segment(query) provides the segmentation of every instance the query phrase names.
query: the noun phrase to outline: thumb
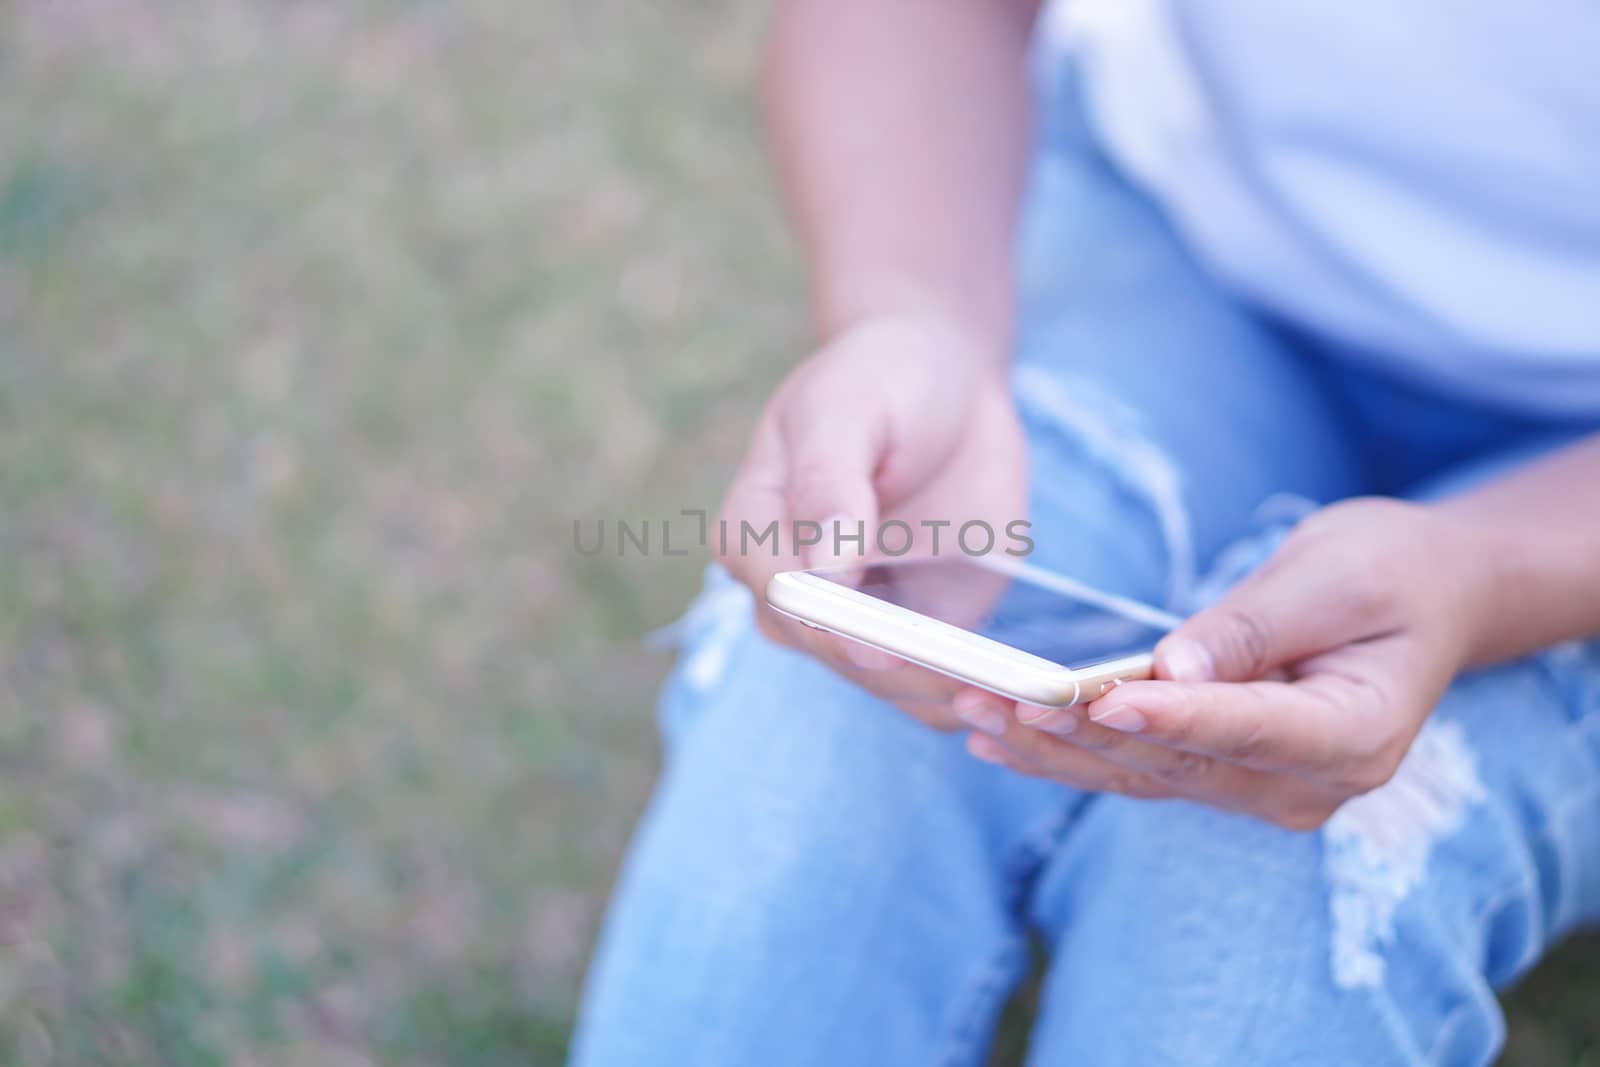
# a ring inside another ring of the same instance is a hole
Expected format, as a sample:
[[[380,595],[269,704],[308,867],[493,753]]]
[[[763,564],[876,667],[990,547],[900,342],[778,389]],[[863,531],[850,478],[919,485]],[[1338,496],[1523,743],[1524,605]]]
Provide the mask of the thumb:
[[[1268,566],[1240,583],[1213,606],[1187,620],[1158,644],[1156,652],[1157,676],[1184,682],[1224,681],[1231,682],[1258,680],[1277,669],[1347,643],[1349,625],[1358,621],[1340,617],[1340,604],[1349,604],[1351,599],[1332,586],[1332,569],[1285,559]]]
[[[805,566],[813,568],[855,562],[872,553],[879,510],[874,478],[881,452],[881,435],[873,419],[851,417],[848,413],[796,410],[784,426],[789,461],[785,485],[785,501],[795,543]]]

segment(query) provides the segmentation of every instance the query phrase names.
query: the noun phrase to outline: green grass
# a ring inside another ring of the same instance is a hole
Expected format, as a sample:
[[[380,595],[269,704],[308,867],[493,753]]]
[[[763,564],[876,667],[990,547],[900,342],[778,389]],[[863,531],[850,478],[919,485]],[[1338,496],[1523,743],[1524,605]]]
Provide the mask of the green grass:
[[[558,1060],[608,881],[655,767],[650,695],[665,665],[640,639],[678,611],[698,580],[697,560],[573,559],[572,518],[635,517],[715,504],[754,407],[801,337],[793,269],[766,187],[746,91],[758,14],[715,5],[434,3],[287,4],[221,2],[162,8],[0,4],[0,970],[0,1063],[501,1063]]]
[[[755,409],[804,336],[796,275],[759,159],[749,89],[761,11],[749,4],[604,0],[380,0],[336,5],[230,0],[145,6],[0,2],[0,747],[0,1062],[7,1064],[520,1064],[558,1061],[607,886],[655,767],[650,695],[664,667],[640,638],[673,615],[697,582],[697,560],[573,558],[572,518],[634,518],[714,505]],[[1516,1063],[1594,1063],[1594,950],[1560,957],[1517,1010]]]

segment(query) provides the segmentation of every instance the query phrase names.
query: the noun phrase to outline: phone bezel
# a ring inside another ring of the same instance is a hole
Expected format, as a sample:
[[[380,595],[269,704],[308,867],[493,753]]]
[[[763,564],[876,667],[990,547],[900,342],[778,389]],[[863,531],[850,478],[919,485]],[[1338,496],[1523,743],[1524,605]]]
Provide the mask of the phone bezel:
[[[1099,697],[1121,682],[1152,677],[1153,653],[1141,652],[1072,669],[949,623],[879,599],[809,571],[785,571],[774,576],[766,587],[766,600],[774,610],[803,623],[867,645],[945,675],[1014,700],[1045,706],[1067,706]],[[1024,581],[1031,580],[1028,568],[1014,564],[997,566],[980,556],[963,560]],[[874,561],[888,566],[926,560]]]

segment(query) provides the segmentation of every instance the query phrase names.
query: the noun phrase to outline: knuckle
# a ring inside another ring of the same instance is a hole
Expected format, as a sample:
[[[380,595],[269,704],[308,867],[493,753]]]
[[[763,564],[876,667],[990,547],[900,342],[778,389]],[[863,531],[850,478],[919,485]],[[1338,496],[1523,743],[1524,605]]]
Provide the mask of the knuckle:
[[[1399,768],[1403,755],[1392,746],[1385,749],[1372,758],[1361,760],[1341,777],[1341,784],[1352,796],[1368,793],[1387,785],[1393,779]]]
[[[1305,539],[1337,538],[1353,531],[1365,531],[1381,525],[1389,525],[1410,512],[1413,505],[1392,498],[1376,496],[1349,498],[1324,507],[1311,516],[1295,530],[1296,534],[1303,534]]]
[[[1097,753],[1103,753],[1110,747],[1110,741],[1092,732],[1085,732],[1071,742],[1078,748]]]
[[[965,731],[970,728],[950,709],[912,701],[900,700],[895,702],[896,707],[921,724],[939,733],[953,734]]]
[[[1195,742],[1197,733],[1197,717],[1194,709],[1189,702],[1185,701],[1154,720],[1153,727],[1160,732],[1157,736],[1165,743],[1181,747]]]
[[[820,378],[825,377],[825,364],[814,355],[800,363],[783,379],[763,409],[761,420],[779,439],[787,441],[794,436],[807,420],[816,405]]]
[[[834,478],[832,470],[816,457],[803,457],[796,460],[789,473],[788,495],[791,501],[798,504],[797,512],[813,510],[819,507],[825,508],[826,497],[834,488]],[[799,518],[821,518],[821,515],[798,514]]]
[[[1254,721],[1252,725],[1241,735],[1232,739],[1226,747],[1224,754],[1227,761],[1247,765],[1255,764],[1271,759],[1274,754],[1274,746],[1270,735],[1266,728],[1266,718],[1262,717]]]
[[[1080,723],[1078,716],[1069,707],[1050,711],[1040,718],[1026,724],[1033,729],[1054,736],[1063,737],[1078,730]]]
[[[1077,747],[1103,754],[1113,752],[1125,746],[1131,740],[1128,736],[1116,731],[1102,726],[1097,729],[1079,730],[1074,733],[1072,743]]]
[[[1387,580],[1378,570],[1367,568],[1348,575],[1346,580],[1340,583],[1346,613],[1357,618],[1368,619],[1386,616],[1392,606],[1393,590],[1398,587],[1398,582]]]
[[[1336,809],[1334,805],[1310,804],[1291,807],[1275,812],[1269,816],[1269,821],[1282,828],[1296,833],[1310,833],[1322,830]]]
[[[1176,784],[1190,783],[1206,776],[1213,770],[1215,762],[1211,757],[1197,753],[1182,751],[1175,754],[1176,758],[1163,766],[1156,772],[1159,780]]]
[[[1220,621],[1220,638],[1227,661],[1237,664],[1248,676],[1255,677],[1265,673],[1270,666],[1269,658],[1272,645],[1272,637],[1270,625],[1256,612],[1229,608]]]
[[[1141,783],[1148,784],[1148,780],[1141,775],[1129,772],[1112,774],[1102,781],[1102,791],[1126,795],[1138,795]]]

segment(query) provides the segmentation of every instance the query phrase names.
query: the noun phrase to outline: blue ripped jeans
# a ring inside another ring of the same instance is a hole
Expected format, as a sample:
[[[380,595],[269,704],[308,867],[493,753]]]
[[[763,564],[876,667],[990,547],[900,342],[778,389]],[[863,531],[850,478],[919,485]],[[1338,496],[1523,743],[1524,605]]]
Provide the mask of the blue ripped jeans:
[[[983,1061],[999,1009],[1028,966],[1030,934],[1042,936],[1050,956],[1028,1056],[1033,1065],[1483,1065],[1504,1037],[1494,989],[1524,973],[1558,935],[1600,914],[1600,646],[1574,645],[1460,679],[1447,694],[1392,783],[1343,807],[1321,833],[1298,834],[1198,805],[1083,794],[974,761],[958,736],[935,734],[800,655],[766,642],[751,625],[747,593],[718,577],[686,621],[686,655],[663,695],[666,769],[627,861],[594,965],[573,1053],[576,1067],[975,1065]],[[1593,430],[1466,405],[1373,375],[1322,342],[1257,319],[1194,265],[1157,213],[1097,155],[1065,88],[1046,111],[1020,251],[1023,314],[1015,386],[1030,438],[1035,562],[1122,593],[1192,610],[1260,561],[1303,508],[1356,494],[1439,494]]]

